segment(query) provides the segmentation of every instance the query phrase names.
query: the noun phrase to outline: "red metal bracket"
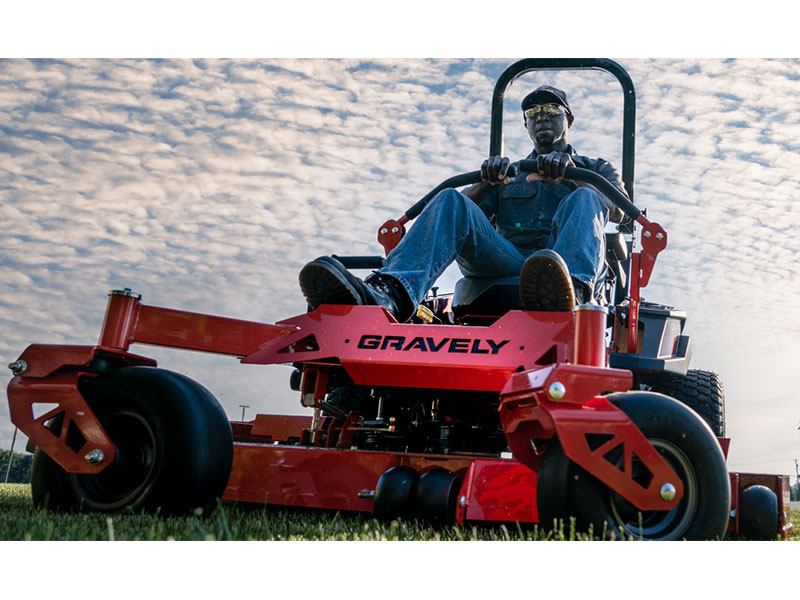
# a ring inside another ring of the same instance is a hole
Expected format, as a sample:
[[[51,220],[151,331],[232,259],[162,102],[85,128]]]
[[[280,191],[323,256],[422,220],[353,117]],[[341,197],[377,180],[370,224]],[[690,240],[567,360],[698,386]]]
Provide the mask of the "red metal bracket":
[[[70,368],[74,370],[87,368],[93,361],[97,357],[116,359],[127,365],[157,366],[157,362],[152,359],[116,349],[95,346],[32,344],[23,351],[18,360],[25,363],[24,378],[43,378],[65,368]]]
[[[642,227],[642,232],[640,238],[642,249],[640,253],[639,266],[639,287],[642,288],[648,285],[658,254],[666,248],[668,239],[666,232],[660,224],[651,222],[642,214],[636,220]]]
[[[514,374],[501,394],[500,419],[515,458],[535,470],[541,459],[534,445],[537,439],[545,440],[556,434],[565,455],[641,510],[665,510],[673,508],[682,497],[683,487],[676,473],[653,447],[626,414],[599,394],[630,390],[632,379],[630,371],[568,364],[555,365],[532,371]],[[638,460],[652,476],[646,485],[634,480],[633,459]],[[672,501],[664,501],[660,495],[660,487],[667,482],[672,483],[678,492]],[[621,466],[605,457],[618,446],[622,451],[623,461]],[[590,439],[603,439],[596,447]]]
[[[641,297],[640,290],[640,253],[634,253],[631,258],[631,271],[632,275],[630,285],[627,327],[627,336],[625,352],[632,354],[637,353],[638,337],[639,306]]]
[[[628,391],[632,386],[632,377],[630,371],[579,365],[558,364],[534,369],[514,374],[508,380],[500,395],[500,420],[514,458],[532,469],[537,469],[545,449],[536,446],[556,436],[556,428],[550,413],[540,405],[539,397],[553,382],[560,382],[565,390],[562,402],[580,405],[598,394],[617,391]],[[601,373],[604,377],[594,377],[595,373]]]
[[[404,215],[397,220],[389,219],[379,228],[377,238],[378,242],[383,246],[386,257],[399,244],[406,232],[404,225],[408,222],[408,218]]]
[[[642,227],[640,239],[642,247],[641,251],[631,256],[631,271],[630,294],[628,316],[628,335],[626,353],[635,353],[637,349],[639,306],[641,299],[640,289],[648,285],[658,254],[666,248],[668,239],[666,232],[660,224],[651,222],[641,213],[636,220]]]
[[[683,493],[683,484],[675,472],[654,448],[626,414],[603,397],[595,397],[582,407],[582,411],[548,402],[543,403],[543,408],[549,411],[553,419],[564,453],[572,460],[641,510],[670,510],[681,500]],[[638,459],[650,475],[647,485],[634,480],[633,459]],[[670,502],[661,498],[660,489],[664,483],[671,483],[676,489],[676,496]],[[622,448],[622,466],[612,462],[604,457],[617,448]],[[608,437],[607,441],[592,450],[588,440],[592,435]]]
[[[313,408],[319,408],[327,392],[328,386],[328,368],[320,365],[304,365],[301,379],[301,402],[303,406]]]
[[[358,423],[359,415],[358,411],[351,411],[342,425],[336,444],[336,449],[349,449],[352,444],[353,437]]]
[[[67,372],[54,375],[45,379],[14,377],[8,387],[8,399],[12,422],[61,467],[70,473],[91,474],[99,473],[115,460],[116,448],[80,393],[76,384],[81,377],[93,377],[91,373]],[[46,422],[63,414],[63,420],[58,435],[46,428]],[[35,404],[56,404],[57,406],[38,417],[33,416]],[[69,446],[77,442],[80,446],[75,449]]]

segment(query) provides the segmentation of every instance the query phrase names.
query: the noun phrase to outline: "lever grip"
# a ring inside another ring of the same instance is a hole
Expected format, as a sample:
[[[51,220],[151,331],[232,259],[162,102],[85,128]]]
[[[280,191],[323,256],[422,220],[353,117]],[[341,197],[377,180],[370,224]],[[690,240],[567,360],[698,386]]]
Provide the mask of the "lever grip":
[[[567,167],[565,171],[565,179],[586,183],[595,187],[603,194],[627,216],[633,220],[637,219],[641,214],[641,210],[634,205],[629,199],[612,184],[600,174],[590,170],[576,167]],[[452,177],[442,182],[417,202],[405,212],[405,216],[409,221],[417,217],[433,197],[444,189],[461,187],[481,182],[480,171],[473,171]],[[537,172],[537,160],[523,160],[512,165],[508,175],[513,178],[520,172]]]

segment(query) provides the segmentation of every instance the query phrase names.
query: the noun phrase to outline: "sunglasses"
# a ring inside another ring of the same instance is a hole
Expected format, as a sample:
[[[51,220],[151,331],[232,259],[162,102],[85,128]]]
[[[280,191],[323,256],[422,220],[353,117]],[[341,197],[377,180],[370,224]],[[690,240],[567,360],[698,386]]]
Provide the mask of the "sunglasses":
[[[562,114],[566,114],[566,109],[561,105],[554,103],[546,103],[548,104],[534,105],[524,111],[524,113],[528,118],[532,118],[541,111],[550,116],[556,116]]]

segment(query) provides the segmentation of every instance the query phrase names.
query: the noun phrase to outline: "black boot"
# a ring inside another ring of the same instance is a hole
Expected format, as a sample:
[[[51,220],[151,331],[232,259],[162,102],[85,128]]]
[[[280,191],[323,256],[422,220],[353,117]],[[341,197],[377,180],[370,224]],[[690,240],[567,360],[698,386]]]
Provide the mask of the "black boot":
[[[526,259],[521,269],[519,289],[521,303],[524,310],[537,311],[571,311],[576,303],[575,291],[573,287],[573,282],[566,264],[558,253],[548,249],[536,251]]]
[[[402,285],[390,277],[374,274],[364,281],[353,275],[337,260],[324,255],[305,265],[299,275],[300,287],[311,309],[315,309],[322,304],[371,305],[383,306],[399,321],[404,321],[410,318],[413,308],[411,301]]]

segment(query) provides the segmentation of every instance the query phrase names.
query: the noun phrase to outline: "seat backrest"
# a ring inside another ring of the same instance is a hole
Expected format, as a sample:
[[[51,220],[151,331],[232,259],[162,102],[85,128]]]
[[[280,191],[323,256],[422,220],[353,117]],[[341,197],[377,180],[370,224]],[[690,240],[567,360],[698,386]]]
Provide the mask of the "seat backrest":
[[[606,264],[608,268],[606,278],[606,296],[609,300],[609,304],[620,301],[624,295],[627,287],[627,266],[629,259],[628,244],[623,235],[620,231],[606,232]]]

